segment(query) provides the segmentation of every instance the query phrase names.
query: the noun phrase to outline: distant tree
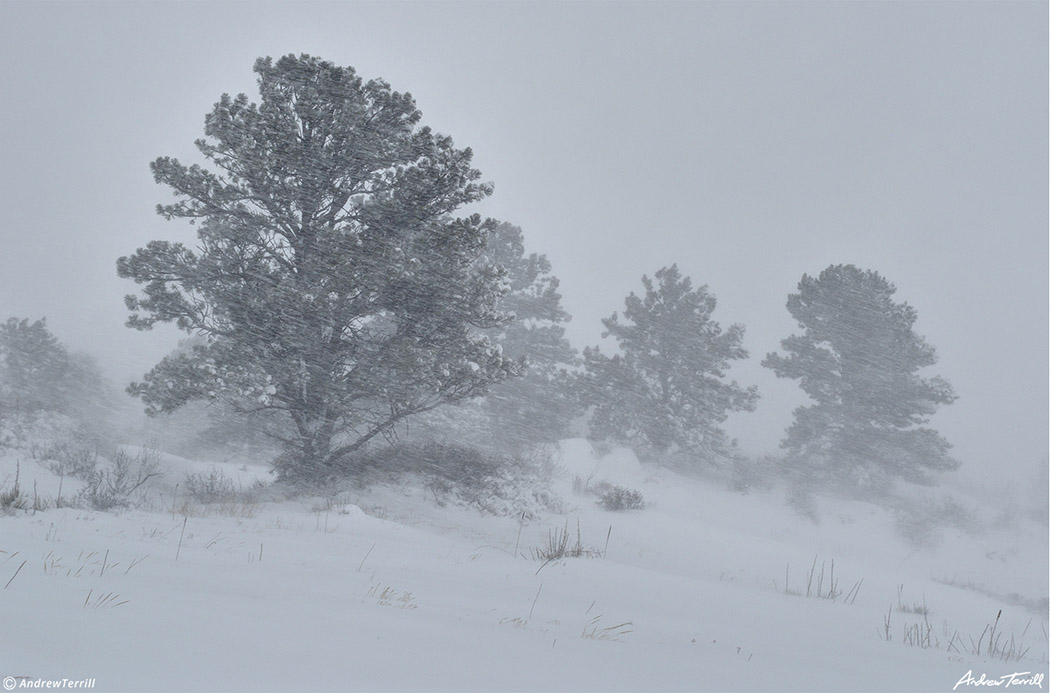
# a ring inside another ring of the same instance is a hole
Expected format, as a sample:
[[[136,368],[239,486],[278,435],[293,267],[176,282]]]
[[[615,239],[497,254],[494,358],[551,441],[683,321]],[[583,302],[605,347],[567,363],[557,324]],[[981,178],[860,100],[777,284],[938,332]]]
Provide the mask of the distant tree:
[[[27,319],[10,318],[0,326],[0,418],[30,418],[43,411],[68,416],[82,423],[98,427],[105,418],[105,402],[109,393],[102,373],[92,358],[84,354],[72,353],[47,329],[46,318],[32,322]]]
[[[408,416],[478,394],[516,372],[516,366],[479,330],[498,327],[508,320],[496,307],[505,289],[502,269],[476,266],[494,224],[475,215],[453,218],[453,212],[492,193],[471,164],[471,149],[455,149],[452,140],[419,125],[421,115],[410,94],[398,94],[380,79],[364,83],[352,69],[303,55],[256,61],[261,105],[224,95],[204,121],[206,137],[195,144],[218,173],[163,157],[151,164],[156,181],[170,186],[180,201],[157,208],[162,217],[200,220],[197,249],[159,240],[118,261],[118,273],[143,285],[144,296],[127,296],[131,328],[148,329],[158,322],[170,322],[207,340],[192,351],[167,357],[129,390],[146,402],[148,414],[171,411],[194,399],[222,399],[243,410],[275,410],[290,419],[294,433],[283,439],[288,451],[277,467],[282,476],[323,475],[337,469],[343,459]]]
[[[935,431],[924,426],[939,404],[949,404],[957,398],[948,382],[939,377],[923,378],[919,371],[937,362],[934,348],[912,330],[918,314],[909,304],[893,302],[895,287],[876,272],[862,270],[852,265],[833,265],[824,270],[817,279],[804,274],[798,286],[799,292],[788,296],[787,308],[803,331],[780,342],[786,356],[770,353],[762,363],[781,377],[796,379],[815,404],[799,407],[782,445],[787,450],[789,462],[802,473],[852,487],[885,488],[894,477],[921,483],[930,482],[929,472],[955,470],[959,463],[947,455],[951,445]]]
[[[509,223],[501,223],[492,234],[478,263],[481,268],[496,264],[506,271],[508,290],[499,303],[500,310],[515,317],[511,323],[488,331],[490,337],[500,342],[504,355],[524,364],[524,375],[492,386],[486,395],[451,407],[444,407],[412,420],[401,436],[421,440],[444,440],[451,434],[462,443],[500,453],[518,450],[531,445],[556,441],[569,435],[571,421],[583,411],[571,387],[572,377],[568,371],[579,364],[578,354],[565,337],[565,324],[570,318],[561,305],[557,279],[546,256],[534,253],[526,254],[522,229]]]
[[[565,325],[570,318],[561,305],[561,296],[558,291],[559,283],[546,256],[534,253],[525,255],[523,231],[518,227],[504,222],[496,230],[486,247],[484,257],[487,262],[506,268],[510,291],[500,302],[500,309],[515,316],[515,320],[503,328],[501,338],[504,354],[516,360],[525,359],[526,365],[525,376],[508,380],[493,387],[481,403],[499,440],[512,447],[555,441],[568,435],[572,419],[580,413],[580,408],[569,386],[569,369],[577,366],[578,354],[565,337]]]
[[[70,376],[73,369],[68,351],[47,328],[45,318],[31,323],[28,319],[9,318],[0,328],[0,401],[5,412],[9,414],[65,410],[68,406],[72,392]]]
[[[726,370],[733,361],[748,357],[742,345],[744,327],[736,323],[724,331],[711,317],[717,302],[704,286],[694,289],[688,277],[682,277],[676,265],[656,271],[655,281],[643,275],[644,296],[628,295],[622,321],[617,313],[602,321],[607,335],[617,339],[621,354],[606,357],[597,347],[584,349],[585,393],[594,408],[591,424],[591,435],[659,454],[678,451],[689,453],[709,462],[733,454],[721,425],[732,411],[753,411],[758,398],[757,389],[726,381]]]

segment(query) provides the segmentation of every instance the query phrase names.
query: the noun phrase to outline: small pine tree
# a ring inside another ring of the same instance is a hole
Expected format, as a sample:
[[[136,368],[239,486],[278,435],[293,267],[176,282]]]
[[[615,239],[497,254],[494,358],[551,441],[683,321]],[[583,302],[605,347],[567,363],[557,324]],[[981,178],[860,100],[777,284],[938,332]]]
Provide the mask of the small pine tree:
[[[86,354],[72,353],[50,332],[44,318],[31,323],[28,319],[11,318],[0,326],[0,420],[27,422],[42,413],[62,415],[80,427],[82,435],[95,438],[108,432],[106,414],[112,393],[96,362]]]
[[[31,323],[26,319],[11,318],[0,327],[0,407],[10,414],[31,414],[38,411],[59,411],[67,408],[71,395],[69,376],[72,369],[69,353],[46,327],[46,318]]]
[[[585,349],[583,390],[586,400],[595,407],[590,424],[592,436],[632,446],[639,451],[660,455],[679,450],[709,462],[734,454],[721,425],[732,411],[753,411],[758,398],[757,389],[726,380],[726,370],[733,361],[748,357],[742,345],[744,327],[736,323],[724,331],[712,318],[717,299],[704,286],[694,289],[688,277],[682,277],[676,265],[656,271],[655,281],[643,275],[644,296],[628,295],[622,321],[617,313],[602,321],[608,335],[617,340],[621,353],[610,357],[601,353],[598,347]]]
[[[486,246],[485,259],[504,268],[511,289],[500,303],[501,310],[514,315],[515,320],[502,329],[501,341],[505,355],[516,360],[525,359],[526,367],[523,377],[511,379],[492,387],[482,403],[496,437],[512,448],[543,442],[553,442],[568,435],[571,421],[579,412],[579,406],[570,391],[568,369],[576,365],[579,356],[565,337],[564,325],[570,318],[561,305],[559,283],[546,256],[534,253],[526,255],[522,230],[506,222],[498,227]]]
[[[88,355],[73,354],[47,329],[46,318],[31,323],[28,319],[11,318],[0,326],[0,409],[10,414],[18,413],[31,414],[41,411],[70,414],[80,410],[83,403],[98,403],[104,388],[104,380],[98,367]]]
[[[500,452],[517,451],[528,446],[556,441],[569,435],[571,421],[581,413],[579,402],[572,391],[569,370],[578,364],[578,354],[565,337],[564,325],[570,318],[561,305],[561,296],[558,291],[559,281],[552,273],[551,264],[545,255],[525,252],[524,235],[520,227],[502,222],[490,237],[477,266],[479,271],[490,271],[493,266],[505,273],[508,291],[499,302],[499,309],[514,319],[504,326],[483,332],[492,340],[500,343],[505,357],[523,365],[523,375],[491,386],[485,396],[415,417],[399,436],[425,440],[444,440],[453,430],[457,439],[473,446]]]

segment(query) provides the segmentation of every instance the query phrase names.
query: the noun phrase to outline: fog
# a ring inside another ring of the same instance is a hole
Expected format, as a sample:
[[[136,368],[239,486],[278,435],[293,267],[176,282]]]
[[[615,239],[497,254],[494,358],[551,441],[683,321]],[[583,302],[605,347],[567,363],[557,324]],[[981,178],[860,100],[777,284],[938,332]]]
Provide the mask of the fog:
[[[395,90],[412,92],[427,124],[475,151],[474,162],[496,191],[477,211],[522,226],[529,250],[547,254],[560,281],[572,344],[579,348],[601,342],[601,319],[620,309],[628,292],[641,290],[640,277],[672,263],[718,297],[717,321],[744,324],[751,359],[732,373],[742,384],[759,386],[758,410],[735,415],[727,428],[747,452],[774,451],[802,396],[794,382],[779,381],[758,363],[796,328],[784,305],[803,273],[815,275],[831,263],[850,263],[880,272],[919,313],[917,328],[937,349],[941,360],[932,370],[952,383],[961,399],[936,413],[932,424],[950,441],[966,475],[1027,476],[1047,454],[1048,391],[1047,8],[1044,3],[722,3],[4,3],[0,7],[0,205],[0,317],[42,318],[71,349],[91,352],[120,384],[148,370],[179,338],[170,328],[147,333],[126,329],[122,297],[136,287],[116,277],[115,260],[156,238],[194,242],[194,227],[158,218],[153,206],[171,201],[167,190],[154,184],[147,164],[159,155],[199,162],[193,141],[203,135],[203,117],[223,92],[256,97],[252,64],[258,56],[308,53],[388,81]]]

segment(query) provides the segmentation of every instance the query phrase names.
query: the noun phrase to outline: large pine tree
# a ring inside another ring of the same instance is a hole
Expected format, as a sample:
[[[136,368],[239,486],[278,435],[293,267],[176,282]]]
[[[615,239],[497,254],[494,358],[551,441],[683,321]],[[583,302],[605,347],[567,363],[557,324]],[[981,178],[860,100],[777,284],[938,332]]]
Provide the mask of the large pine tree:
[[[193,399],[221,398],[244,410],[269,409],[288,417],[294,434],[283,438],[289,451],[278,470],[287,475],[326,474],[354,451],[407,416],[481,393],[515,372],[515,365],[481,331],[507,322],[496,306],[505,290],[503,272],[492,264],[480,270],[476,264],[495,225],[476,216],[454,217],[455,211],[492,193],[471,165],[472,153],[419,124],[421,115],[410,95],[395,92],[382,80],[363,82],[354,71],[308,56],[256,61],[261,103],[224,95],[204,121],[206,138],[195,143],[213,170],[161,157],[151,164],[156,182],[169,186],[179,200],[157,208],[162,216],[199,222],[197,249],[157,240],[118,262],[119,274],[143,285],[144,296],[128,296],[129,326],[147,330],[157,322],[169,322],[206,340],[186,352],[167,357],[131,389],[153,413],[170,411]]]

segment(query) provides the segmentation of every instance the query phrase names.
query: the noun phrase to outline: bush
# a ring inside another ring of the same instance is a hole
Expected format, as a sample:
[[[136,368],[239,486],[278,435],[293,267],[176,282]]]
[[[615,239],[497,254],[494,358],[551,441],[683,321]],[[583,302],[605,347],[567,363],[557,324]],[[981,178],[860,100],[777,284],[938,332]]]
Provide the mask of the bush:
[[[759,459],[739,457],[732,460],[730,474],[729,486],[731,490],[742,494],[746,494],[753,490],[758,491],[766,491],[772,489],[776,480],[776,476],[780,473],[778,460],[770,455]]]
[[[554,464],[550,451],[543,447],[509,456],[494,454],[476,447],[430,441],[420,444],[395,444],[371,450],[352,459],[347,471],[358,484],[397,482],[408,474],[420,477],[439,505],[454,503],[476,508],[490,514],[534,517],[541,510],[561,511],[561,503],[549,486]]]
[[[133,455],[122,448],[116,448],[107,458],[100,454],[97,446],[78,445],[68,440],[49,443],[46,448],[34,448],[34,455],[39,459],[47,460],[46,467],[55,474],[62,477],[68,476],[83,481],[85,485],[73,499],[72,504],[102,511],[133,505],[134,496],[144,490],[146,484],[150,479],[161,476],[158,451],[151,447],[143,447]]]
[[[101,464],[96,459],[96,465],[83,478],[86,484],[77,497],[77,501],[92,509],[103,511],[132,505],[134,494],[140,491],[150,479],[160,476],[158,455],[153,449],[143,448],[134,457],[122,449],[117,449],[110,459]]]
[[[183,482],[186,494],[196,502],[205,504],[220,503],[232,500],[237,494],[233,481],[228,477],[217,467],[213,465],[208,472],[187,473]]]
[[[578,476],[573,477],[572,486],[575,494],[598,496],[597,504],[607,511],[622,511],[632,509],[641,509],[645,507],[644,499],[640,492],[622,486],[614,485],[607,481],[603,480],[592,482],[593,474],[585,480]]]
[[[96,446],[80,446],[74,445],[69,442],[55,443],[45,452],[41,453],[42,458],[48,460],[46,467],[55,474],[62,477],[67,476],[87,481],[91,479],[97,467],[99,459],[99,453]]]
[[[612,486],[602,492],[597,503],[604,509],[610,511],[622,511],[634,509],[643,509],[645,505],[641,492],[620,486]]]
[[[16,471],[14,480],[10,489],[0,490],[0,514],[10,514],[17,510],[25,509],[28,504],[28,499],[21,491],[19,484],[19,476],[20,466],[16,466]]]
[[[246,489],[239,486],[217,466],[213,466],[206,472],[187,473],[182,483],[183,495],[176,494],[176,499],[183,501],[177,506],[173,505],[173,513],[178,506],[178,511],[185,515],[217,514],[227,516],[250,518],[255,516],[258,510],[260,493],[266,484],[260,480],[256,480]]]
[[[912,544],[923,547],[935,546],[942,540],[943,528],[948,527],[958,529],[972,536],[980,532],[982,528],[977,512],[972,509],[967,508],[950,496],[937,500],[928,496],[916,501],[900,503],[894,511],[895,522],[899,533]]]
[[[789,488],[786,494],[786,500],[788,504],[797,515],[809,520],[814,524],[820,524],[821,519],[816,501],[811,490],[801,484],[793,484]]]

